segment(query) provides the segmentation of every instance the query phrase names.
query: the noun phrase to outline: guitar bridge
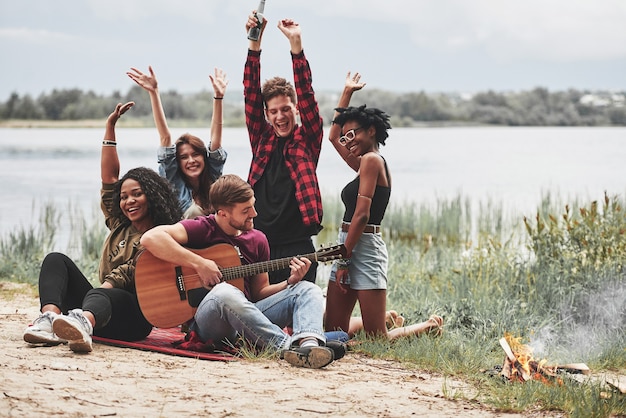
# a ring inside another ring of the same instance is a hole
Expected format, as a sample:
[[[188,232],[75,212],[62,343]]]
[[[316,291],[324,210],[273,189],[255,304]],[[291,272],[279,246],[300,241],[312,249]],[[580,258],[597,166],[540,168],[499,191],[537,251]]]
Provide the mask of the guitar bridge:
[[[178,291],[180,300],[182,301],[187,299],[186,291],[184,283],[184,278],[183,274],[182,269],[180,266],[176,266],[178,267],[175,267],[176,277],[176,284]]]

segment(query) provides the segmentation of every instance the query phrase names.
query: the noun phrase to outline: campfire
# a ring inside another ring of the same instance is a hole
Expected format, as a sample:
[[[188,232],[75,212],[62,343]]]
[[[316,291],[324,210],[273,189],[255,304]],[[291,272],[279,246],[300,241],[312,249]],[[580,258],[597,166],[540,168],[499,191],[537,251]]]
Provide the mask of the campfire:
[[[559,365],[548,365],[547,360],[543,359],[538,361],[532,357],[532,347],[521,343],[521,337],[514,337],[508,333],[498,341],[506,354],[502,368],[501,375],[511,381],[525,382],[531,380],[536,380],[544,383],[557,384],[562,384],[563,382],[559,375],[562,371],[574,374],[590,374],[590,369],[583,363]]]
[[[623,376],[591,376],[591,371],[585,363],[576,363],[557,365],[548,365],[545,359],[537,361],[532,354],[532,347],[521,343],[521,337],[514,337],[507,333],[499,342],[506,355],[499,375],[508,381],[515,382],[539,381],[546,384],[559,385],[564,384],[564,379],[581,383],[585,381],[594,381],[606,384],[610,387],[611,391],[603,391],[600,396],[608,400],[614,390],[626,395],[626,383]]]

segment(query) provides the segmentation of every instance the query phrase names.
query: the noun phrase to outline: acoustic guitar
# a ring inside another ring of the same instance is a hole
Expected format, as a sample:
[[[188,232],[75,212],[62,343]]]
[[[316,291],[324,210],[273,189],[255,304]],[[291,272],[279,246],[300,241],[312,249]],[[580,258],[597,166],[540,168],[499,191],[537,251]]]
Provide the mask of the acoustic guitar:
[[[147,320],[153,325],[160,328],[174,327],[192,319],[201,301],[210,290],[202,286],[199,276],[195,270],[161,260],[144,248],[139,254],[136,260],[135,275],[135,283],[138,301],[142,312]],[[222,280],[244,291],[244,277],[287,268],[293,256],[284,258],[249,264],[242,265],[237,249],[230,244],[220,243],[201,250],[189,249],[195,253],[207,259],[213,260],[219,267],[222,274]],[[307,258],[313,262],[326,262],[345,257],[346,251],[344,245],[338,245],[333,247],[323,248],[314,253],[297,256]]]

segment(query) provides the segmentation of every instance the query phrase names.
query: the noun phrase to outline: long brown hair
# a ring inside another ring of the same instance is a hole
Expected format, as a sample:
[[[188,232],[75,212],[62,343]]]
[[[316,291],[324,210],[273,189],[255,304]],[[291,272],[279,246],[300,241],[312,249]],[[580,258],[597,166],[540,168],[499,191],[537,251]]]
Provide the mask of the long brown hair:
[[[210,213],[212,210],[209,197],[209,192],[212,182],[209,170],[208,153],[205,143],[199,138],[186,132],[176,140],[176,159],[179,171],[185,182],[192,190],[192,197],[197,201],[204,211],[206,213]],[[204,163],[204,167],[199,177],[199,186],[197,190],[194,189],[189,181],[188,177],[184,174],[180,167],[179,154],[180,145],[187,144],[191,146],[193,150],[203,156]]]

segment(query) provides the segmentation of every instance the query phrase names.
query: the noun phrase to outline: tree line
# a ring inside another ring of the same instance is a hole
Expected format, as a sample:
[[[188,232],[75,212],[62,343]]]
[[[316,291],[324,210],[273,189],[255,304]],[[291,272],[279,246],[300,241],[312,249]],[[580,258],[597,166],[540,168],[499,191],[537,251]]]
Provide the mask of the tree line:
[[[586,91],[573,89],[551,92],[545,88],[539,87],[529,91],[509,92],[484,91],[474,94],[410,92],[400,93],[374,89],[361,91],[353,98],[352,105],[367,104],[384,110],[392,117],[392,126],[407,127],[428,124],[472,124],[512,126],[626,126],[626,92]],[[116,91],[109,95],[100,95],[90,91],[85,92],[79,89],[56,89],[38,96],[11,94],[7,101],[0,103],[0,120],[36,120],[73,121],[105,119],[118,102],[134,101],[136,105],[125,117],[147,125],[152,121],[150,102],[147,94],[138,86],[132,86],[126,94]],[[196,93],[184,94],[172,90],[160,93],[168,120],[209,122],[212,110],[213,96],[212,92],[205,90]],[[224,121],[227,126],[244,126],[245,122],[242,91],[228,91],[224,103]],[[339,92],[317,92],[316,96],[325,122],[329,122],[338,98]]]

